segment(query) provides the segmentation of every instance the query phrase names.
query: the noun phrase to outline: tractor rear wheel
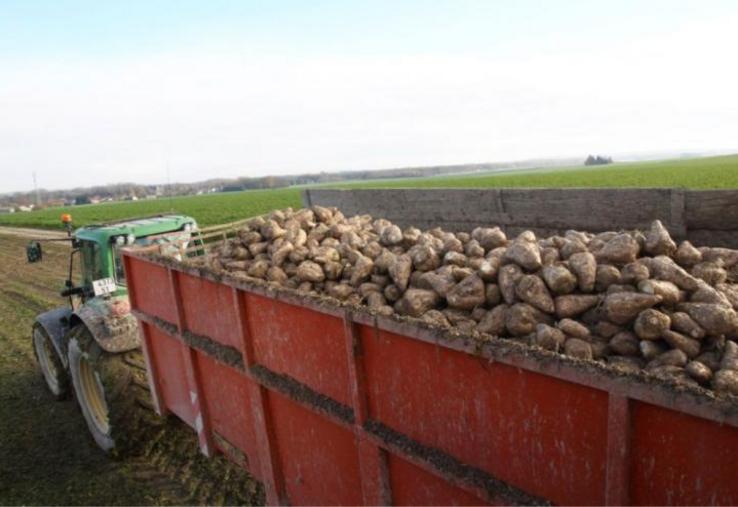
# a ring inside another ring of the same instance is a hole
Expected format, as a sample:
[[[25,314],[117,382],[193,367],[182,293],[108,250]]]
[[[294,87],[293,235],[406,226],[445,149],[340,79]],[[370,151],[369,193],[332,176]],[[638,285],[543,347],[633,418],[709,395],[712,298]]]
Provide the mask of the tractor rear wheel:
[[[50,337],[44,328],[40,324],[36,323],[33,327],[32,334],[34,353],[47,386],[49,390],[56,400],[62,400],[68,397],[70,390],[70,382],[69,375],[65,368],[57,351],[52,342]]]
[[[175,418],[161,418],[155,414],[147,380],[146,368],[141,349],[118,354],[107,353],[97,343],[85,325],[81,324],[70,330],[68,354],[71,377],[77,401],[89,429],[97,445],[113,457],[137,455],[155,463],[161,471],[178,479],[191,497],[184,504],[261,504],[264,500],[262,488],[247,472],[221,455],[208,458],[201,454],[197,438],[185,424]]]
[[[148,385],[145,363],[140,349],[114,354],[104,351],[94,339],[87,327],[82,323],[71,329],[68,350],[69,367],[77,401],[91,434],[99,447],[113,456],[128,454],[141,444],[143,434],[164,422],[153,411],[152,400]]]

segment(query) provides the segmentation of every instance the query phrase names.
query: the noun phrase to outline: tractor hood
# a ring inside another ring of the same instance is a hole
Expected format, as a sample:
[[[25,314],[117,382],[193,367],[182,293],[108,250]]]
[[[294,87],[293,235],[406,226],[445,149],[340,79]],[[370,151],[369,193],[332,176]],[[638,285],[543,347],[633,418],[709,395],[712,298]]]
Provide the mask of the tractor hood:
[[[131,235],[138,237],[160,234],[181,229],[188,224],[195,226],[195,220],[189,216],[179,215],[164,215],[124,221],[120,222],[101,225],[88,225],[76,230],[75,235],[76,239],[88,240],[103,244],[107,243],[115,236],[132,234]]]

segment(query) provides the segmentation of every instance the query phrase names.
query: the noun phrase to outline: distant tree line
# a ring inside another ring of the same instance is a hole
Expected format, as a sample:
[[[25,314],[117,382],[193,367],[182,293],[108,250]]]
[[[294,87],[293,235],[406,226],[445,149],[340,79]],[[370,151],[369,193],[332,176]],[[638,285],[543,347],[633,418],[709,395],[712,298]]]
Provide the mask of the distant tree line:
[[[248,190],[271,189],[302,185],[324,184],[337,182],[395,178],[410,178],[524,168],[576,164],[576,159],[532,159],[523,161],[498,163],[482,163],[436,166],[396,168],[392,169],[310,173],[280,176],[244,177],[228,179],[220,178],[191,183],[177,183],[154,185],[144,185],[129,182],[89,187],[83,187],[61,190],[38,190],[40,207],[70,204],[81,204],[109,200],[124,200],[133,198],[164,197],[219,192],[228,192]],[[36,204],[36,193],[31,191],[0,194],[0,206],[14,206]]]
[[[611,157],[606,157],[598,155],[594,156],[590,154],[586,159],[584,163],[586,166],[597,165],[604,165],[612,163],[613,161]]]

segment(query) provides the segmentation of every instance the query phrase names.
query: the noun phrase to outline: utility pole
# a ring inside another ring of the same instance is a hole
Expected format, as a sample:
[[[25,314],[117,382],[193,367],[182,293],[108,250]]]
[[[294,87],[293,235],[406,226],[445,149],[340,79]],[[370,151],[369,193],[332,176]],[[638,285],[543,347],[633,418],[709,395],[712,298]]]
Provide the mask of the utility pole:
[[[169,158],[167,152],[166,165],[167,188],[168,200],[169,198],[170,211],[173,211],[172,198],[173,192],[172,192],[170,172],[170,167]]]
[[[37,182],[37,176],[36,171],[33,171],[32,176],[33,174],[33,180],[35,196],[35,206],[38,207],[40,206],[40,196],[38,187]]]

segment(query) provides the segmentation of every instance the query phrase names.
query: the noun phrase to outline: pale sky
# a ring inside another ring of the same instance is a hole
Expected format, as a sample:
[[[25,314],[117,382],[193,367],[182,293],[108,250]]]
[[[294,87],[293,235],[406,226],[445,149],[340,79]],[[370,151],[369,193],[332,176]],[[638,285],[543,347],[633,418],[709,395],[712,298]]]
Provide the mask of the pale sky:
[[[0,0],[0,193],[31,189],[34,170],[42,187],[52,189],[127,181],[155,183],[170,181],[194,181],[210,178],[462,163],[641,152],[738,150],[738,1],[472,1],[468,0],[276,1],[66,1]]]

